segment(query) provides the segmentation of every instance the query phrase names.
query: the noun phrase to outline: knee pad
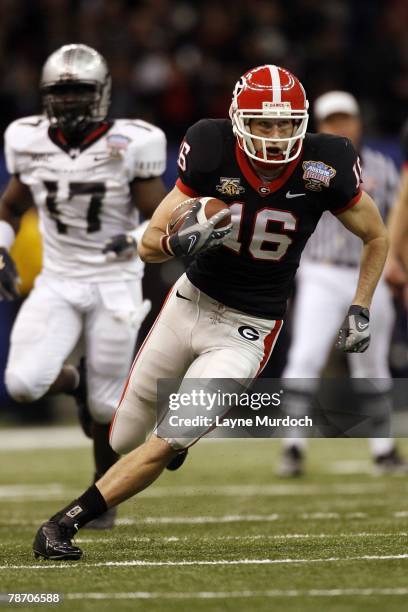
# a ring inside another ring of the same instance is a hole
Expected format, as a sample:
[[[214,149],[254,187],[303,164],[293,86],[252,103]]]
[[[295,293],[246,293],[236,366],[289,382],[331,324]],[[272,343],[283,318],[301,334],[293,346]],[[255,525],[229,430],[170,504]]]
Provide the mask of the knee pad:
[[[20,373],[8,368],[5,373],[5,386],[10,396],[16,401],[22,403],[27,403],[35,401],[44,395],[48,391],[49,385],[43,385],[36,381],[30,381],[27,375],[24,380]]]
[[[154,403],[138,401],[133,404],[130,402],[128,397],[125,397],[116,413],[111,426],[110,435],[110,446],[119,454],[125,454],[133,450],[143,444],[154,428],[156,419],[156,412]]]
[[[111,403],[108,401],[96,398],[88,397],[88,403],[89,411],[91,415],[93,420],[97,423],[102,424],[109,424],[113,417],[115,411],[116,405]]]

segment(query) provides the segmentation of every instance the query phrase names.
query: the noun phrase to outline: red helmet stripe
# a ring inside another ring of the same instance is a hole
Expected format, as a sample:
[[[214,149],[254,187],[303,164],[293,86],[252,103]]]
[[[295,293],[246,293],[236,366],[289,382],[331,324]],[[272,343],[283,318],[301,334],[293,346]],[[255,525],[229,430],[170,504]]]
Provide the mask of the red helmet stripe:
[[[272,103],[281,103],[282,99],[281,98],[281,84],[279,70],[277,66],[273,65],[269,65],[269,69],[271,74],[272,90]]]

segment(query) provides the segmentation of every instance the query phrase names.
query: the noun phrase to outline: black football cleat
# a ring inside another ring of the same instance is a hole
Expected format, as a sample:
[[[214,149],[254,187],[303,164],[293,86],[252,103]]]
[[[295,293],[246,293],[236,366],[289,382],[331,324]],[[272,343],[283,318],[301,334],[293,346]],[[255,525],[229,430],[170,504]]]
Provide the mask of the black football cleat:
[[[35,558],[42,557],[51,560],[79,560],[82,555],[82,549],[72,545],[71,539],[74,535],[74,531],[66,526],[55,521],[47,521],[38,530],[33,543],[33,549]]]
[[[304,453],[296,446],[294,445],[284,449],[276,473],[277,476],[283,478],[290,478],[302,476],[304,473]]]
[[[408,473],[408,461],[403,457],[401,455],[395,446],[390,452],[374,457],[374,475],[402,475]]]
[[[77,388],[70,393],[73,396],[78,409],[78,418],[84,432],[87,437],[92,439],[92,418],[89,411],[87,393],[87,376],[86,361],[84,357],[81,359],[77,368],[79,375],[79,384]]]
[[[183,464],[186,458],[188,453],[188,449],[183,449],[185,450],[180,451],[174,458],[170,460],[166,467],[169,471],[174,471],[180,468]]]

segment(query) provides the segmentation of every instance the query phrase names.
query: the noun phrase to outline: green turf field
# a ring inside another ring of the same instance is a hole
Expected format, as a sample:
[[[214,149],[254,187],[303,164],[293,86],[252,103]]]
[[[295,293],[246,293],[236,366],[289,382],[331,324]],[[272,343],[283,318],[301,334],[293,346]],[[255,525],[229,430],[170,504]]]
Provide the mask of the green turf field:
[[[1,472],[0,497],[0,592],[59,592],[64,594],[65,602],[51,609],[83,611],[151,610],[156,611],[214,610],[307,612],[312,611],[383,612],[408,610],[408,477],[375,477],[370,474],[367,445],[364,441],[340,440],[311,441],[308,476],[295,481],[283,481],[273,476],[278,447],[277,441],[205,441],[195,447],[180,472],[164,474],[148,491],[120,507],[120,524],[111,532],[80,531],[76,541],[86,551],[81,561],[60,563],[35,560],[30,549],[36,526],[87,486],[91,469],[90,451],[85,448],[50,450],[0,450]],[[401,447],[408,455],[408,444],[401,440]],[[31,605],[23,609],[47,609]],[[12,607],[0,604],[0,610]]]

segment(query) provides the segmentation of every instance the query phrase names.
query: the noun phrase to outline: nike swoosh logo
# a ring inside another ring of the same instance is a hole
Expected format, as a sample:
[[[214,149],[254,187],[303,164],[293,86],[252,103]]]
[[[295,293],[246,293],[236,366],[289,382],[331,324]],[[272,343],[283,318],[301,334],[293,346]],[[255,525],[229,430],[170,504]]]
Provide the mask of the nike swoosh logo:
[[[190,241],[190,244],[188,248],[188,253],[190,253],[190,252],[194,246],[197,240],[197,236],[194,234],[190,236],[189,236],[188,240]]]
[[[306,196],[306,193],[291,193],[289,190],[286,194],[286,198],[289,199],[296,198],[304,196]]]
[[[359,322],[358,321],[358,325],[357,325],[360,330],[363,330],[367,328],[369,324],[370,323],[363,324]]]
[[[176,297],[178,297],[185,300],[189,301],[193,301],[191,299],[184,296],[180,294],[178,290],[176,292]]]

